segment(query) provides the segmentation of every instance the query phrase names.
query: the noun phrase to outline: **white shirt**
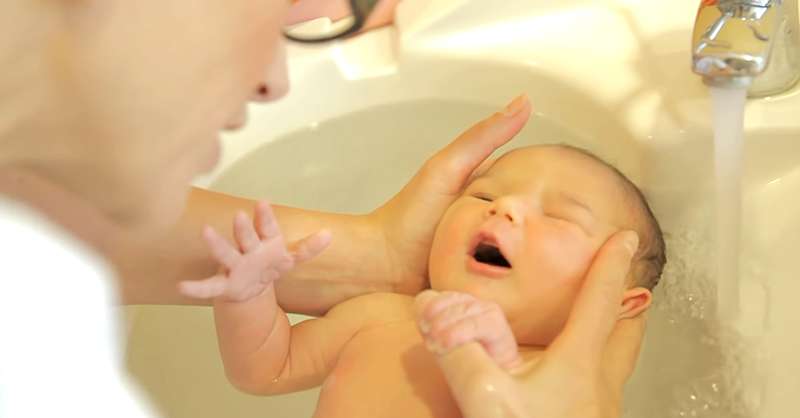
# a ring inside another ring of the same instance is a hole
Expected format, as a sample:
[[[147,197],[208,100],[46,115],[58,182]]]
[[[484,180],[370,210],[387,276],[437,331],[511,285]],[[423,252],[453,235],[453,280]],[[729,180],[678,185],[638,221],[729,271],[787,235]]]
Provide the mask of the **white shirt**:
[[[97,255],[28,207],[0,198],[0,418],[89,417],[110,417],[139,418],[155,416],[128,378],[123,366],[121,329],[114,305],[116,298],[115,279],[111,271]]]

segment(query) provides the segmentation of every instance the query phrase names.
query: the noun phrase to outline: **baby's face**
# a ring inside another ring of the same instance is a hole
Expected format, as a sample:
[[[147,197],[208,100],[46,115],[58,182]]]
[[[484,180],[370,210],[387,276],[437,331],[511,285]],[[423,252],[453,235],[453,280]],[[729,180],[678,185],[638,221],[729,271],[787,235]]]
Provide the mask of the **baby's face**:
[[[587,271],[597,251],[613,233],[631,224],[631,215],[618,179],[607,167],[575,151],[554,147],[531,147],[514,151],[502,157],[487,171],[475,179],[446,212],[437,228],[430,256],[430,277],[432,289],[466,292],[480,298],[497,302],[502,306],[520,344],[533,345],[548,345],[562,329]]]

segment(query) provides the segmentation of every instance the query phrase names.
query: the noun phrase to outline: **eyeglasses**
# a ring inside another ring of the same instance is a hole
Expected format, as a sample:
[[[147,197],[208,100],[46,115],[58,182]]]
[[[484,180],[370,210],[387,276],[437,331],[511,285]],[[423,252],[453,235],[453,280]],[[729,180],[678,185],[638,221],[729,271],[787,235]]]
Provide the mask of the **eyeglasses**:
[[[292,5],[290,11],[290,23],[283,31],[286,38],[293,41],[304,43],[321,43],[345,37],[355,33],[362,29],[367,19],[379,0],[299,0]]]

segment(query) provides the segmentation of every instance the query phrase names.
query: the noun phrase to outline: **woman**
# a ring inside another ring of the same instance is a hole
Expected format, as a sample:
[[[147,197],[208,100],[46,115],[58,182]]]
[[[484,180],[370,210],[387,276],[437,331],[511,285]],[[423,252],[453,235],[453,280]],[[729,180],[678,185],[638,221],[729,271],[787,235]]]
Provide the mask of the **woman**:
[[[0,245],[6,269],[0,283],[4,300],[0,307],[0,417],[62,415],[155,416],[133,395],[121,369],[112,303],[119,298],[128,303],[184,303],[175,282],[213,275],[214,264],[199,237],[201,224],[209,224],[224,232],[235,211],[252,209],[252,202],[199,190],[188,191],[191,178],[214,167],[219,153],[219,130],[241,127],[247,101],[273,101],[288,90],[281,32],[288,6],[286,0],[171,0],[145,1],[113,0],[57,1],[4,0],[0,23],[6,34],[0,38],[0,152]],[[491,152],[514,136],[526,122],[528,111],[506,115],[499,113],[473,127],[428,161],[407,186],[381,208],[364,216],[347,216],[276,207],[275,211],[287,240],[296,242],[324,227],[332,231],[332,244],[319,256],[306,262],[282,280],[277,297],[288,310],[316,314],[345,298],[368,291],[387,290],[415,293],[424,288],[426,266],[412,261],[425,259],[435,223],[470,174]],[[609,258],[617,268],[595,281],[615,280],[628,261],[624,255]],[[593,312],[583,318],[605,318],[603,329],[610,330],[615,322]],[[638,338],[619,352],[635,355]],[[430,194],[438,197],[422,203],[413,197]],[[597,376],[565,374],[587,382]],[[454,377],[455,385],[467,384]]]

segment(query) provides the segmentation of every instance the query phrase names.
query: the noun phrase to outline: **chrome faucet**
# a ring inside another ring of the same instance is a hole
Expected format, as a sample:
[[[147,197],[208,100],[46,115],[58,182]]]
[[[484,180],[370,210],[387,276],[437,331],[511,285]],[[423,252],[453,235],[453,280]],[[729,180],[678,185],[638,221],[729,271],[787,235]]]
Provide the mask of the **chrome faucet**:
[[[748,88],[749,97],[759,97],[781,93],[791,88],[800,78],[800,37],[798,21],[798,0],[701,0],[693,31],[692,51],[693,57],[692,63],[693,71],[702,76],[705,83],[712,86],[734,88]]]

